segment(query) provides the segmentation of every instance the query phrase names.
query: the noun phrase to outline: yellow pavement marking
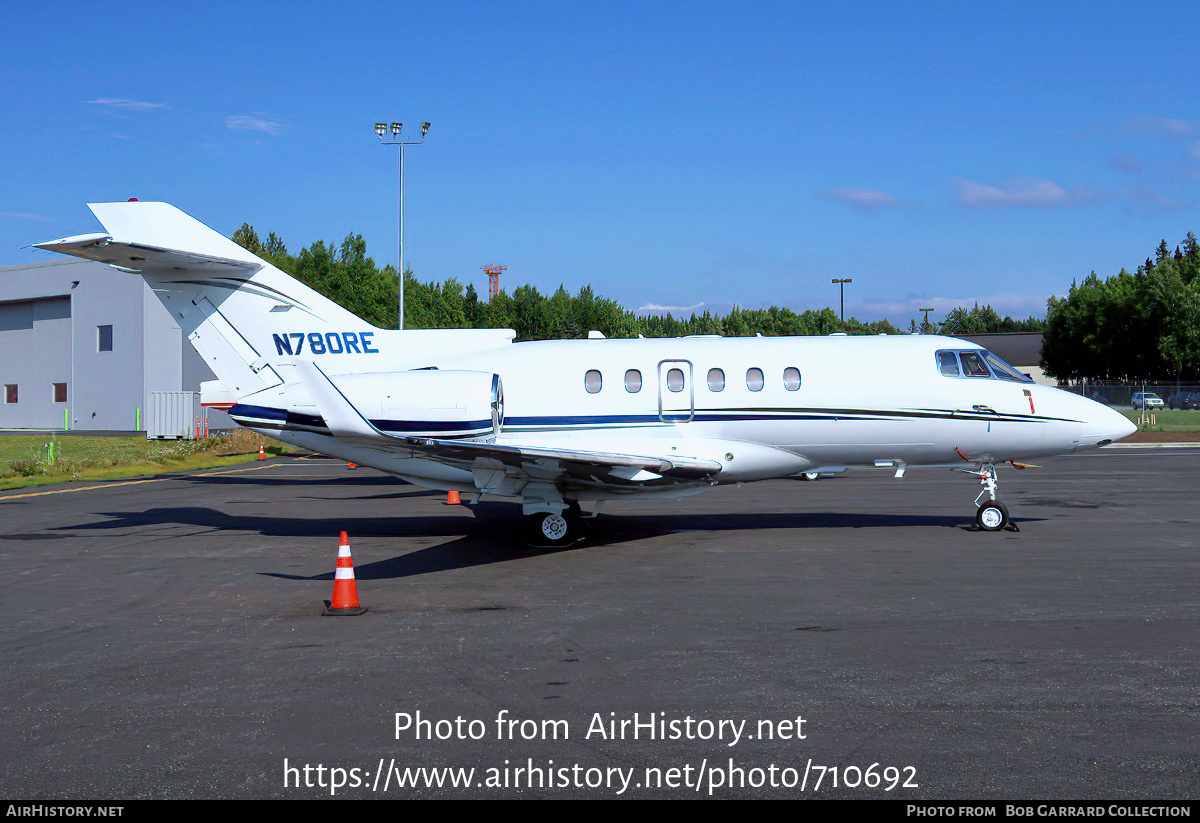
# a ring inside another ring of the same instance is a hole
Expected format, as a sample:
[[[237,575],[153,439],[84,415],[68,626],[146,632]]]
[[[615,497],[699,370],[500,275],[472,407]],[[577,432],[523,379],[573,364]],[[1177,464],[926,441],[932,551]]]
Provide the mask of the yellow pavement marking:
[[[178,478],[178,476],[163,477],[140,480],[126,481],[30,493],[0,496],[0,500],[14,499],[85,491],[148,483],[161,482]],[[198,473],[194,476],[210,476],[252,471],[278,467],[280,464],[268,464],[268,465]],[[294,459],[305,459],[302,457]]]

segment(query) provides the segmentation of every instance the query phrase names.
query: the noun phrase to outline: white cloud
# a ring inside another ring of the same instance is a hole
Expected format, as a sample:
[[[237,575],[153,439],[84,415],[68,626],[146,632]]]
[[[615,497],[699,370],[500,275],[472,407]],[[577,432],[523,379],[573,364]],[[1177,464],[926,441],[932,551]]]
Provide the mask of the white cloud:
[[[1094,201],[1103,194],[1087,187],[1074,187],[1070,192],[1053,181],[1031,177],[1011,177],[1006,186],[992,186],[956,177],[951,181],[959,187],[958,203],[971,208],[1013,207],[1018,208],[1044,208],[1062,205],[1075,205]]]
[[[0,217],[26,219],[44,222],[52,222],[51,218],[43,215],[30,213],[14,213],[0,212]]]
[[[1129,119],[1126,126],[1126,134],[1133,137],[1150,136],[1177,138],[1200,134],[1200,121],[1188,120],[1149,115]]]
[[[895,325],[900,326],[899,318],[916,318],[919,323],[925,314],[918,309],[931,306],[930,319],[941,321],[949,310],[959,307],[970,308],[977,304],[982,307],[989,305],[1001,316],[1009,315],[1019,320],[1029,316],[1044,316],[1046,308],[1047,295],[1043,293],[1030,294],[1010,293],[951,297],[934,296],[908,297],[898,300],[868,299],[847,304],[847,316],[854,309],[857,316],[873,316],[886,317]]]
[[[86,101],[90,104],[94,104],[129,110],[137,110],[164,109],[168,107],[164,104],[129,99],[115,98],[102,98]]]
[[[226,116],[225,124],[229,129],[242,130],[260,131],[273,136],[279,136],[285,125],[268,119],[261,113],[254,113],[247,115]]]
[[[1135,155],[1123,155],[1112,158],[1109,162],[1110,167],[1122,171],[1134,174],[1143,174],[1145,170],[1142,164]]]
[[[816,192],[814,196],[823,199],[843,204],[859,212],[874,212],[886,209],[914,205],[887,193],[865,189],[843,188],[833,188]]]
[[[1148,186],[1140,185],[1120,190],[1117,194],[1128,201],[1125,209],[1126,213],[1140,214],[1152,216],[1190,207],[1191,203],[1167,197],[1158,191]]]
[[[679,314],[694,311],[704,306],[705,302],[700,302],[689,306],[667,306],[650,303],[640,306],[636,311],[640,313],[666,313]]]

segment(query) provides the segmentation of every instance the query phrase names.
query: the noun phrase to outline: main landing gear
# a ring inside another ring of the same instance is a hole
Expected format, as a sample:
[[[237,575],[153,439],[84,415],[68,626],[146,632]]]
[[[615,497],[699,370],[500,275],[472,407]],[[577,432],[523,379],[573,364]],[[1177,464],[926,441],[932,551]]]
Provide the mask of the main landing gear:
[[[536,548],[562,548],[573,544],[581,538],[583,533],[582,512],[577,501],[570,501],[561,512],[539,512],[527,516],[527,532],[526,539],[529,546]]]
[[[983,488],[974,501],[977,508],[973,530],[994,531],[1008,530],[1019,531],[1018,527],[1011,521],[1007,507],[997,499],[998,480],[994,462],[980,463],[977,470],[958,469],[976,475]]]

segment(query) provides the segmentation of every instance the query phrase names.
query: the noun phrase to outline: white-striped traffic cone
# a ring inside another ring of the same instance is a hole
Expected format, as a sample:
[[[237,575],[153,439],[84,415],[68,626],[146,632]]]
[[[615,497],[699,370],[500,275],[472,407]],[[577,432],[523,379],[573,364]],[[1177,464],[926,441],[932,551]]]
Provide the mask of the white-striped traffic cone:
[[[325,609],[322,614],[326,616],[350,616],[364,614],[368,610],[359,605],[355,578],[347,531],[341,531],[340,536],[338,557],[336,562],[333,594],[331,601],[325,601]]]

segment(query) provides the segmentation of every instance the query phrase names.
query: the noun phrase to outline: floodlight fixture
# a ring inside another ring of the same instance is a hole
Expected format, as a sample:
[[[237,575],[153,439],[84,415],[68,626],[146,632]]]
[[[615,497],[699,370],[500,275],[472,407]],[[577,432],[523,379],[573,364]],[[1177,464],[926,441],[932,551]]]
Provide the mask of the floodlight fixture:
[[[404,186],[405,146],[422,144],[431,125],[428,121],[419,124],[420,139],[403,139],[401,135],[403,123],[398,121],[378,122],[374,124],[375,131],[382,145],[397,147],[399,164],[398,185],[398,266],[397,270],[398,286],[398,298],[397,302],[398,316],[398,328],[403,330],[405,321],[404,300],[405,251],[404,240],[404,225],[405,209]]]

